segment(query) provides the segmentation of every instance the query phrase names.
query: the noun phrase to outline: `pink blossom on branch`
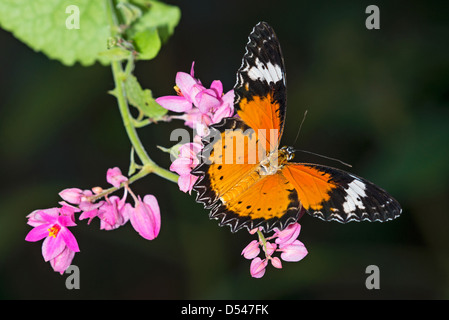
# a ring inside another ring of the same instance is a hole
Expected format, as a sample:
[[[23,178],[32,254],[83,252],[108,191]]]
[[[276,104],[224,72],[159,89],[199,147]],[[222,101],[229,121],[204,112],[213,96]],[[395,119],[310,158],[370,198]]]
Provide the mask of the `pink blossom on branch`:
[[[196,134],[193,143],[188,143],[180,147],[179,157],[172,164],[169,169],[179,174],[178,185],[181,191],[190,193],[194,184],[198,178],[189,173],[198,163],[197,154],[202,150],[201,137],[206,136],[209,132],[209,126],[219,122],[224,118],[234,116],[234,90],[223,93],[223,85],[221,81],[215,79],[211,84],[209,89],[203,86],[200,80],[194,77],[194,63],[192,63],[190,74],[183,72],[178,72],[175,80],[176,84],[175,89],[179,96],[165,96],[157,98],[155,101],[168,110],[183,113],[179,115],[170,116],[174,119],[181,119],[185,121],[185,125],[195,130]]]
[[[106,178],[107,182],[111,184],[115,187],[118,188],[120,187],[121,183],[129,181],[128,180],[128,178],[122,175],[121,171],[118,167],[114,167],[107,170],[107,174]]]
[[[61,214],[61,209],[51,208],[53,209],[48,209],[35,211],[28,216],[29,222],[34,228],[28,233],[25,239],[26,241],[35,242],[44,239],[42,246],[42,254],[45,261],[50,262],[54,270],[62,274],[70,264],[74,256],[74,253],[80,251],[76,239],[73,234],[69,231],[68,227],[76,226],[73,219],[73,215],[67,215],[68,211],[66,207],[65,214]]]
[[[222,82],[214,79],[209,88],[204,87],[198,79],[194,78],[194,64],[193,62],[190,74],[182,72],[178,72],[175,79],[176,84],[175,88],[177,92],[178,96],[163,96],[156,99],[156,102],[168,110],[183,113],[183,114],[171,117],[175,119],[183,119],[186,126],[195,129],[199,126],[204,126],[208,127],[212,124],[220,122],[224,117],[232,117],[234,114],[234,94],[233,89],[224,94]],[[200,135],[202,130],[197,130]]]
[[[268,260],[266,259],[262,259],[258,257],[257,257],[253,259],[250,266],[250,273],[252,277],[257,278],[262,278],[265,273],[265,269],[268,263]]]
[[[29,225],[34,228],[26,235],[25,241],[35,242],[44,239],[42,246],[42,254],[45,261],[49,262],[54,270],[62,274],[70,265],[76,252],[80,251],[75,237],[68,228],[75,226],[75,213],[80,213],[78,220],[89,219],[88,224],[95,218],[100,218],[100,230],[112,230],[124,225],[129,221],[135,230],[145,239],[152,240],[158,236],[161,225],[161,220],[159,206],[156,198],[152,195],[143,196],[143,202],[140,197],[133,194],[127,182],[128,178],[123,176],[119,168],[115,167],[108,170],[106,176],[107,182],[118,188],[124,186],[124,192],[123,197],[102,195],[103,190],[100,186],[92,188],[93,191],[76,188],[69,188],[62,190],[59,194],[64,201],[60,201],[61,207],[37,210],[34,211],[27,216]],[[134,198],[134,206],[127,202],[128,193]],[[97,200],[101,196],[105,200]]]
[[[253,278],[261,278],[265,273],[265,269],[270,261],[274,268],[282,269],[282,264],[281,259],[290,262],[296,262],[301,260],[309,253],[303,243],[297,240],[301,227],[299,223],[293,223],[283,230],[281,231],[275,230],[274,235],[262,241],[261,239],[252,241],[243,249],[242,254],[246,259],[252,260],[250,267],[250,273]],[[258,257],[260,250],[261,246],[264,252],[265,258]],[[281,252],[280,258],[273,255],[277,252]],[[254,234],[258,229],[250,231],[250,234]],[[269,240],[275,239],[274,243]]]
[[[196,181],[198,177],[191,174],[191,170],[197,166],[199,162],[197,155],[202,149],[202,145],[195,143],[189,143],[182,145],[179,149],[179,155],[177,159],[173,161],[169,169],[179,174],[178,185],[181,191],[190,193],[192,189],[193,185]]]
[[[135,230],[145,239],[152,240],[158,236],[160,230],[161,224],[160,209],[157,200],[154,196],[150,195],[146,195],[142,201],[139,196],[138,201],[135,205],[134,210],[129,210],[130,220],[132,225]]]

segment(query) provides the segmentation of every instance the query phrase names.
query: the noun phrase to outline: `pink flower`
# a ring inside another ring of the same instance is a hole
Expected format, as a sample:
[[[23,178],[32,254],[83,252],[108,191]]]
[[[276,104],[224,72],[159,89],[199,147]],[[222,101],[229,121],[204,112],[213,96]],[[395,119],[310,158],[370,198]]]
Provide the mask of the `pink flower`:
[[[171,116],[175,119],[184,119],[185,125],[196,130],[200,136],[204,136],[208,133],[203,128],[207,127],[211,124],[220,122],[224,117],[232,117],[234,114],[234,93],[232,89],[224,95],[223,90],[223,86],[220,80],[214,80],[211,84],[209,90],[201,84],[200,80],[194,78],[194,64],[193,62],[190,74],[182,72],[178,72],[176,76],[176,90],[179,96],[165,96],[157,98],[156,101],[163,107],[171,111],[185,113],[178,116]]]
[[[67,213],[71,211],[65,208],[65,214],[61,214],[61,209],[56,210],[50,209],[35,211],[29,216],[29,221],[28,223],[34,227],[27,235],[25,239],[26,241],[35,242],[44,239],[42,246],[42,254],[45,261],[50,261],[54,270],[63,273],[65,269],[69,266],[73,258],[75,252],[79,252],[78,244],[73,234],[69,231],[67,227],[76,226],[72,215],[67,215]]]
[[[230,91],[223,95],[220,100],[221,104],[214,110],[212,118],[212,123],[216,123],[220,122],[223,118],[229,117],[233,117],[234,115],[234,92],[235,91],[231,90]]]
[[[122,175],[121,171],[118,167],[114,167],[107,170],[107,174],[106,178],[107,182],[113,185],[114,187],[119,188],[121,184],[122,183],[128,181],[128,178]]]
[[[66,201],[73,204],[80,204],[80,203],[85,195],[85,194],[81,189],[75,188],[69,188],[62,190],[59,194],[59,196]]]
[[[282,268],[282,264],[280,259],[277,257],[271,257],[270,262],[271,260],[272,265],[276,268],[280,269]]]
[[[196,97],[197,94],[206,89],[202,86],[200,81],[194,78],[194,64],[192,62],[191,73],[189,74],[182,72],[178,72],[175,80],[178,96],[166,96],[157,98],[155,101],[163,107],[171,111],[178,112],[185,112],[193,108],[192,104],[197,104]]]
[[[146,195],[143,200],[139,197],[134,209],[129,211],[129,217],[132,225],[135,230],[145,239],[152,240],[158,236],[160,230],[161,224],[160,209],[156,198],[152,195]]]
[[[276,231],[276,235],[277,237],[275,241],[279,246],[281,248],[284,246],[288,245],[294,241],[296,240],[299,235],[301,229],[301,225],[298,223],[293,223],[295,224],[290,224],[288,227],[281,231]]]
[[[54,207],[56,208],[43,209],[39,209],[32,212],[28,215],[27,216],[28,219],[27,224],[32,226],[35,227],[39,226],[43,224],[47,224],[47,220],[49,216],[57,218],[60,215],[59,208]]]
[[[255,240],[253,240],[244,248],[241,254],[247,259],[253,259],[259,255],[260,251],[259,245],[259,241]]]
[[[54,271],[58,272],[62,275],[69,266],[70,266],[75,254],[75,251],[71,250],[70,248],[66,246],[62,251],[61,253],[60,253],[52,259],[51,258],[50,263]]]
[[[299,223],[295,223],[290,225],[282,231],[275,230],[274,235],[268,238],[263,239],[264,237],[259,234],[259,240],[254,240],[242,250],[242,254],[247,259],[252,259],[250,270],[251,275],[256,278],[262,277],[265,273],[265,269],[269,260],[275,268],[282,269],[282,264],[281,259],[285,261],[294,262],[299,261],[309,254],[303,243],[296,239],[300,232],[301,227]],[[262,246],[265,256],[264,260],[258,257],[260,250],[259,246]],[[259,231],[258,229],[252,229],[249,234],[253,234]],[[280,258],[273,255],[277,252],[281,253]],[[271,239],[275,239],[275,243],[267,241]]]
[[[128,203],[125,203],[126,193],[122,199],[116,196],[112,196],[106,199],[106,201],[102,201],[100,206],[96,209],[83,212],[78,219],[82,220],[88,218],[89,218],[89,224],[94,217],[98,217],[100,220],[100,230],[112,230],[117,228],[125,224],[129,219],[129,211],[132,210],[132,206]]]
[[[156,101],[163,107],[169,110],[182,113],[181,115],[175,115],[170,117],[173,119],[181,119],[185,121],[185,125],[194,129],[196,134],[193,140],[194,145],[199,145],[200,147],[191,148],[192,152],[186,156],[182,155],[172,163],[170,170],[179,173],[178,185],[181,191],[190,193],[192,188],[198,177],[190,174],[190,172],[198,163],[196,155],[202,148],[201,139],[209,134],[209,126],[219,122],[224,118],[234,116],[234,91],[230,90],[224,95],[222,82],[214,79],[209,88],[204,87],[199,79],[194,78],[194,63],[192,63],[190,74],[182,72],[177,72],[175,89],[179,96],[168,96],[156,98]],[[191,146],[192,144],[186,144]]]
[[[124,198],[120,199],[119,197],[115,196],[111,196],[98,210],[98,216],[101,221],[100,225],[100,229],[108,230],[112,230],[117,228],[125,224],[129,219],[129,213],[132,208],[131,204],[125,202]]]
[[[282,252],[281,257],[281,259],[285,261],[296,262],[302,260],[308,253],[307,249],[306,248],[302,242],[298,240],[295,240],[294,242],[288,245],[279,250]]]
[[[100,220],[100,230],[114,230],[130,221],[133,227],[143,238],[151,240],[158,236],[161,224],[160,210],[156,198],[151,195],[146,195],[142,201],[140,197],[134,195],[127,182],[128,178],[122,175],[120,169],[116,167],[108,170],[106,177],[108,182],[117,188],[123,187],[125,191],[122,197],[107,195],[115,189],[105,190],[100,187],[92,188],[93,192],[89,190],[82,190],[78,188],[69,188],[62,190],[59,194],[64,201],[58,202],[62,207],[36,210],[27,215],[29,225],[34,228],[26,235],[25,241],[35,242],[44,239],[42,246],[42,254],[45,261],[49,261],[54,271],[63,274],[70,265],[76,252],[79,252],[78,244],[73,234],[69,231],[68,227],[76,226],[75,221],[75,213],[82,212],[77,219],[89,219],[88,224],[97,216]],[[126,202],[129,193],[134,199],[135,207]],[[190,152],[185,148],[179,153],[184,157],[188,157]],[[104,200],[98,201],[103,196]]]
[[[262,278],[265,273],[265,269],[268,263],[267,259],[262,259],[258,257],[256,257],[256,258],[252,260],[250,267],[250,273],[252,277],[257,278]]]
[[[264,245],[263,248],[266,256],[270,256],[276,251],[277,247],[278,246],[274,243],[273,243],[266,241],[265,247]]]
[[[179,174],[178,185],[181,191],[190,193],[191,190],[198,177],[191,174],[191,170],[197,166],[199,162],[197,155],[201,150],[202,146],[197,143],[189,143],[182,145],[179,149],[179,157],[173,161],[169,169]]]
[[[104,201],[100,201],[96,203],[91,202],[90,197],[94,196],[93,195],[92,191],[88,190],[83,190],[76,188],[69,188],[61,191],[59,194],[64,200],[70,203],[78,206],[79,210],[83,211],[81,220],[85,218],[91,218],[97,215],[97,209],[103,205]]]

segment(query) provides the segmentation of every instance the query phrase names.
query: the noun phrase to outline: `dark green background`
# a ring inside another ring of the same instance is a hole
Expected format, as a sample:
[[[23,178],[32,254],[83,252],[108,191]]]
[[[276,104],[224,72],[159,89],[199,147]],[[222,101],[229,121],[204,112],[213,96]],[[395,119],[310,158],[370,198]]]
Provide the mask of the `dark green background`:
[[[170,1],[181,7],[182,17],[174,35],[153,61],[139,62],[135,72],[143,87],[152,89],[155,96],[172,94],[176,71],[189,71],[192,60],[196,62],[196,74],[207,87],[214,79],[221,79],[227,92],[233,87],[249,32],[258,21],[266,20],[276,31],[284,53],[288,78],[288,114],[283,144],[292,145],[304,112],[308,109],[308,116],[295,147],[338,158],[353,165],[352,172],[365,177],[389,191],[404,207],[400,219],[386,223],[327,223],[309,216],[303,216],[301,238],[309,251],[308,257],[297,263],[285,263],[281,271],[270,266],[262,279],[252,279],[249,274],[249,261],[240,256],[242,248],[254,238],[243,231],[234,234],[208,219],[206,211],[189,196],[179,191],[177,185],[156,176],[149,176],[131,186],[140,195],[151,193],[158,198],[162,214],[162,231],[155,241],[144,241],[129,225],[111,232],[99,231],[98,220],[87,226],[84,220],[73,230],[82,251],[72,261],[81,271],[81,290],[65,289],[65,275],[56,274],[41,256],[41,243],[26,243],[24,238],[29,229],[24,216],[36,209],[56,206],[59,199],[57,192],[68,187],[89,188],[98,185],[106,187],[105,175],[107,168],[118,166],[127,172],[130,146],[114,98],[106,92],[114,88],[110,68],[97,65],[90,67],[66,67],[28,48],[7,32],[0,30],[0,178],[0,297],[4,299],[289,299],[447,299],[449,295],[449,219],[448,208],[449,184],[449,113],[448,8],[443,1],[248,1]],[[169,157],[157,149],[156,145],[171,147],[170,132],[183,124],[179,121],[149,126],[139,131],[151,157],[168,169]],[[367,30],[365,7],[376,3],[380,9],[380,30]],[[380,290],[367,290],[365,268],[373,264],[380,268]],[[297,153],[297,161],[310,161],[341,167],[338,163]]]

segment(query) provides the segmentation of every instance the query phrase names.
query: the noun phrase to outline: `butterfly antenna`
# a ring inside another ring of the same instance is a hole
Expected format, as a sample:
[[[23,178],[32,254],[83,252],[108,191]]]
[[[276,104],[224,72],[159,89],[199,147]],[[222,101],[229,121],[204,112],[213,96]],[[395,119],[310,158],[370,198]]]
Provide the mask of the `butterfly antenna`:
[[[295,148],[295,152],[297,151],[305,153],[310,154],[324,158],[331,160],[336,161],[346,166],[351,167],[353,166],[349,164],[342,161],[338,159],[322,155],[308,151],[304,150],[296,150]]]
[[[305,112],[299,128],[295,139],[293,145],[295,145],[299,136],[301,129],[306,117],[308,110],[305,111]]]

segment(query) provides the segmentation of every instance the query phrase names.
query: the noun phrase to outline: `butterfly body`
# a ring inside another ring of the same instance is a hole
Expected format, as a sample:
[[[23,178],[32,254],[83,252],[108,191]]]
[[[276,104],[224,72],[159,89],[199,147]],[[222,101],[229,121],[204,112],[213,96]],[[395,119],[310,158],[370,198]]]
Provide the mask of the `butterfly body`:
[[[252,229],[260,226],[267,232],[275,228],[282,229],[296,221],[306,212],[311,215],[327,221],[336,221],[344,223],[351,221],[386,221],[396,218],[401,212],[400,205],[381,188],[364,179],[335,168],[314,164],[292,162],[294,155],[294,147],[279,147],[284,127],[286,112],[286,87],[285,68],[282,53],[275,33],[268,24],[261,22],[255,26],[250,35],[241,67],[237,73],[237,81],[234,88],[236,117],[223,119],[220,123],[211,126],[211,134],[203,140],[204,148],[200,156],[200,163],[191,173],[199,177],[193,188],[197,193],[197,202],[203,203],[206,209],[210,209],[210,218],[221,220],[219,225],[229,225],[234,232],[242,228]]]

